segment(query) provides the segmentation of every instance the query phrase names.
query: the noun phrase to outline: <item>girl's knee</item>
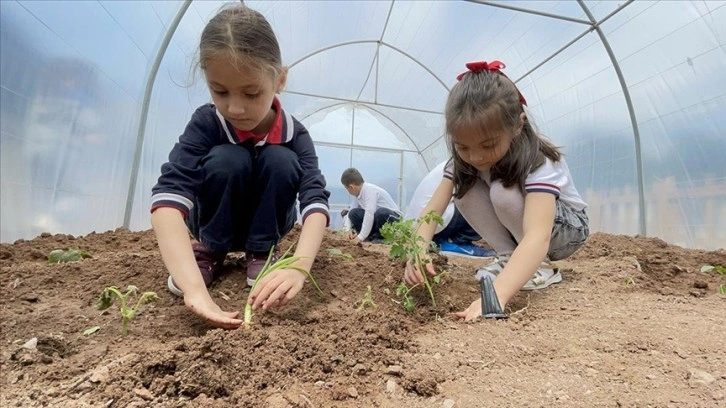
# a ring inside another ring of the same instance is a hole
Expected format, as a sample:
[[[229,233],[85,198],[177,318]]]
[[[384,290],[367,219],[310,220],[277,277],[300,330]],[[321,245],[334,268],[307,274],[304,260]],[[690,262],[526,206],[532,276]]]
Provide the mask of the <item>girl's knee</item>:
[[[524,207],[524,196],[517,186],[505,187],[500,182],[493,182],[490,188],[490,196],[492,204],[497,214],[508,213],[515,215],[523,215]]]
[[[292,174],[297,175],[301,170],[299,159],[294,151],[286,147],[278,145],[267,145],[258,152],[258,165],[261,172],[269,171],[278,174]]]
[[[205,157],[202,165],[207,177],[221,178],[228,178],[234,176],[243,176],[251,174],[252,168],[252,157],[250,152],[242,146],[234,145],[219,145],[212,148],[209,154]]]

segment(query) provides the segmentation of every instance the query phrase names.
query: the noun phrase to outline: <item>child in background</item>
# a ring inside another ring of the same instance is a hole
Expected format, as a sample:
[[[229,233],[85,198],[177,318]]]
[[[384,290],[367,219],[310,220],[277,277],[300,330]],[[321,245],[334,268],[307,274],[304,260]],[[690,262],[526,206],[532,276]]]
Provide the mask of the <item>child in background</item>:
[[[450,201],[442,215],[443,225],[437,225],[433,239],[442,254],[474,258],[489,257],[495,254],[491,251],[478,246],[473,243],[481,239],[460,213],[453,201]],[[428,203],[443,177],[446,160],[431,170],[418,185],[413,194],[404,216],[405,219],[417,219],[420,215],[422,210]]]
[[[303,257],[294,265],[309,271],[319,249],[328,220],[328,193],[310,135],[299,122],[283,109],[276,95],[284,88],[288,68],[282,66],[279,45],[270,24],[261,14],[240,4],[223,10],[210,20],[202,32],[199,50],[199,64],[209,87],[213,104],[206,104],[198,108],[161,169],[161,175],[152,191],[152,222],[163,261],[169,272],[168,285],[171,292],[183,297],[187,307],[214,326],[231,329],[239,327],[238,312],[225,312],[212,300],[207,288],[218,275],[229,251],[246,251],[247,284],[252,285],[271,251],[292,228],[296,220],[296,197],[301,203],[302,229],[294,255]],[[293,269],[280,269],[263,278],[248,298],[253,308],[285,305],[300,291],[305,281],[305,274]]]
[[[341,174],[341,182],[346,189],[355,199],[353,204],[347,214],[346,226],[354,231],[349,232],[349,239],[356,239],[361,242],[367,240],[378,242],[384,240],[379,230],[385,223],[398,221],[401,217],[401,212],[389,193],[377,185],[365,182],[359,171],[354,168],[348,168]]]
[[[553,144],[536,133],[524,110],[526,102],[512,81],[500,71],[505,65],[498,61],[488,62],[467,63],[468,71],[460,75],[448,98],[445,109],[446,133],[452,157],[445,170],[444,177],[422,214],[433,211],[441,215],[453,196],[457,207],[473,227],[498,254],[495,262],[477,271],[477,277],[482,280],[482,297],[476,300],[465,310],[455,314],[469,321],[481,315],[485,317],[505,317],[504,307],[520,289],[539,289],[561,281],[561,274],[545,260],[559,260],[568,257],[584,244],[589,232],[586,204],[577,192],[562,154]],[[426,271],[415,270],[409,261],[403,279],[410,284],[422,282],[422,272],[435,275],[434,267],[429,263]],[[434,235],[435,223],[428,223],[419,228],[419,235],[428,241]]]

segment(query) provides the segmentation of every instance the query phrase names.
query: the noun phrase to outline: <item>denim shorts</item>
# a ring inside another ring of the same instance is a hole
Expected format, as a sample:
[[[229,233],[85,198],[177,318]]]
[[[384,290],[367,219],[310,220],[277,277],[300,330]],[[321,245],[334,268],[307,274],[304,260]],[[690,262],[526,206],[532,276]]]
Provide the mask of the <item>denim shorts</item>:
[[[550,244],[548,252],[549,259],[553,261],[565,259],[570,256],[584,244],[589,235],[589,220],[584,209],[577,211],[573,209],[559,199],[556,199],[556,210],[553,228],[550,240]]]

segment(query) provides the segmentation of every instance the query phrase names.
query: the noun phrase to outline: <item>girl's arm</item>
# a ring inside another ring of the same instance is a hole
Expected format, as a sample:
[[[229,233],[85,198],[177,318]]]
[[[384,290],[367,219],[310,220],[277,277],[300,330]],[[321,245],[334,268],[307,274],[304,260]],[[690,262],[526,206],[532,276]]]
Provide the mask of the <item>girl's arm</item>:
[[[547,254],[554,221],[556,206],[555,202],[556,198],[553,194],[542,192],[531,192],[526,194],[525,199],[523,229],[524,235],[522,240],[517,246],[503,270],[495,280],[493,284],[502,309],[508,302],[533,276],[545,258]]]
[[[181,212],[175,208],[163,207],[157,209],[152,213],[151,220],[163,261],[178,288],[184,293],[184,302],[187,307],[214,326],[227,329],[233,329],[239,327],[243,321],[235,318],[239,312],[226,312],[221,310],[211,298],[206,288],[194,256],[188,232]]]
[[[186,295],[194,295],[202,291],[207,292],[205,285],[197,266],[192,249],[188,231],[180,211],[170,207],[157,208],[152,214],[151,219],[152,226],[156,236],[163,262],[171,275],[177,287]]]
[[[425,216],[433,210],[438,216],[442,216],[452,198],[454,186],[453,181],[447,178],[443,178],[427,204],[421,212],[419,217]],[[427,252],[436,229],[437,223],[432,221],[418,225],[417,230],[417,235],[423,239],[420,244],[421,246],[420,250],[423,258],[429,257]],[[407,262],[404,274],[404,280],[407,284],[412,285],[425,282],[421,274],[425,271],[419,271],[412,263],[410,259]],[[436,273],[431,262],[427,262],[426,265],[427,272],[431,275],[435,275]]]
[[[310,271],[316,256],[320,248],[327,224],[327,218],[325,214],[321,213],[314,213],[305,218],[294,255],[302,258],[294,265],[305,270]]]
[[[447,178],[443,178],[434,192],[431,198],[418,217],[424,216],[433,210],[437,215],[442,216],[452,198],[454,186],[453,181]],[[420,225],[418,229],[418,235],[426,240],[426,245],[433,237],[437,224],[434,220],[433,221]]]

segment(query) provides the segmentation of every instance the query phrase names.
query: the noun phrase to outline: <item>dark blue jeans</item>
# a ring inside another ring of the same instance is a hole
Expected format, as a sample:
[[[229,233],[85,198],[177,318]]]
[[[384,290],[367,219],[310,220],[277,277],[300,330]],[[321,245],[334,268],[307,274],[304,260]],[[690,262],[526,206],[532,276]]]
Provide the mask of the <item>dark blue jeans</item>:
[[[302,171],[297,155],[289,148],[278,145],[267,145],[257,148],[245,145],[220,145],[213,147],[201,164],[204,175],[204,181],[198,192],[195,205],[188,217],[187,224],[193,236],[215,252],[243,251],[266,252],[291,230],[296,219],[295,203],[299,187]]]
[[[433,239],[438,245],[439,243],[449,241],[455,244],[464,245],[470,245],[474,242],[480,240],[481,236],[477,234],[475,230],[471,227],[461,214],[457,208],[455,208],[453,216],[448,225],[440,232],[434,235]]]
[[[379,240],[384,239],[380,233],[380,228],[387,222],[394,222],[400,220],[400,215],[394,211],[384,208],[380,208],[375,211],[373,225],[370,233],[366,240]],[[356,232],[360,232],[365,212],[362,208],[354,208],[349,211],[348,216],[352,227]]]

